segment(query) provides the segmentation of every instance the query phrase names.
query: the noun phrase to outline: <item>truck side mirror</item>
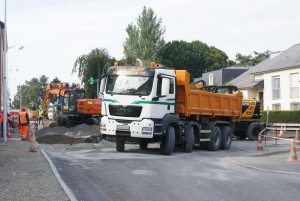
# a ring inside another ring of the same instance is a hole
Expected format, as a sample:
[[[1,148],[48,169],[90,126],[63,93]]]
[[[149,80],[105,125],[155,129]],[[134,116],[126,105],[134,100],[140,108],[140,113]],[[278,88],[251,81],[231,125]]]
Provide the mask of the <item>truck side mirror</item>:
[[[162,85],[161,96],[165,96],[169,94],[170,88],[170,79],[167,78],[163,78],[162,81]]]

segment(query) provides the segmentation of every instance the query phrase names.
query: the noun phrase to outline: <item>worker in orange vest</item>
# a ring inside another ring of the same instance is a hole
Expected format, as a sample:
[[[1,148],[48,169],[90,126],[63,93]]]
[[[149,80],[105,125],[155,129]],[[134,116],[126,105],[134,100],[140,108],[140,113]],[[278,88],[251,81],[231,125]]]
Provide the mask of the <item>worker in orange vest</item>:
[[[30,122],[29,120],[29,116],[26,110],[26,107],[22,107],[22,111],[19,114],[19,121],[20,129],[21,137],[22,141],[26,141],[26,138],[28,130],[29,122]]]

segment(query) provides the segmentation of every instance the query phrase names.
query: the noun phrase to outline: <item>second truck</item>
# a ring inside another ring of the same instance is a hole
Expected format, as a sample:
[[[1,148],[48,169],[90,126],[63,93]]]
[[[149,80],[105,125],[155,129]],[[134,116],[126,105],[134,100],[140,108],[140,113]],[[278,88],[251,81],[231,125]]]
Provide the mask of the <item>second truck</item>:
[[[198,145],[210,150],[229,149],[232,141],[232,134],[235,122],[239,120],[242,112],[242,102],[243,96],[240,90],[233,94],[221,94],[209,92],[201,90],[194,90],[190,88],[190,76],[188,72],[184,70],[178,70],[162,67],[157,67],[153,63],[151,66],[143,67],[121,66],[114,66],[109,68],[101,82],[100,91],[103,99],[102,106],[102,115],[100,127],[101,133],[104,137],[113,138],[116,142],[116,149],[121,152],[125,150],[125,141],[133,141],[139,143],[140,149],[146,149],[149,143],[160,143],[161,153],[167,155],[171,155],[175,146],[182,146],[186,152],[191,152],[194,145]]]

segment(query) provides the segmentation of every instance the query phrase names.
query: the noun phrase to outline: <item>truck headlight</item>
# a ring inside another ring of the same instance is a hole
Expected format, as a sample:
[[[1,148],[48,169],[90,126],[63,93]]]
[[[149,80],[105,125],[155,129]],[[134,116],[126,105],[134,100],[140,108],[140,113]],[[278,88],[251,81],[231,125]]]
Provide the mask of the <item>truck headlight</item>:
[[[149,135],[153,134],[152,133],[152,127],[142,127],[142,134]]]

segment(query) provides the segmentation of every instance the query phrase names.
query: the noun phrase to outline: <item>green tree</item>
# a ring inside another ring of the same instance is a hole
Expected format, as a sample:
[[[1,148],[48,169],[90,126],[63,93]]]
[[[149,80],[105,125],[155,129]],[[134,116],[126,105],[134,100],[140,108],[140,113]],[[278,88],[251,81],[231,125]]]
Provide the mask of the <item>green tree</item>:
[[[81,56],[77,58],[74,64],[73,68],[72,73],[78,73],[78,76],[81,81],[81,84],[84,84],[84,88],[86,93],[86,97],[89,98],[93,98],[97,97],[96,93],[97,89],[97,85],[96,80],[101,78],[101,77],[103,73],[107,68],[113,64],[114,58],[112,59],[106,49],[101,49],[95,48],[97,49],[94,49],[89,53]]]
[[[60,81],[56,76],[51,82],[51,84],[60,83],[61,83],[61,79]]]
[[[137,21],[137,25],[132,24],[134,23],[129,24],[126,30],[128,36],[123,44],[124,48],[124,54],[126,58],[131,57],[138,58],[142,60],[148,60],[153,61],[157,59],[157,54],[160,49],[165,43],[163,36],[165,32],[165,28],[162,24],[162,19],[157,17],[152,9],[144,7],[142,13],[138,16]]]
[[[259,63],[266,59],[268,59],[272,53],[271,51],[267,50],[266,51],[261,53],[254,51],[254,57],[251,55],[243,55],[239,53],[236,56],[236,65],[241,66],[254,66]]]
[[[201,77],[202,73],[210,71],[219,69],[228,65],[227,63],[228,57],[224,52],[214,47],[210,47],[206,44],[199,41],[185,42],[187,41],[173,41],[167,43],[159,52],[159,59],[160,63],[169,67],[172,67],[176,69],[183,69],[189,71],[191,78]]]
[[[34,108],[36,108],[41,105],[41,96],[42,98],[44,92],[43,91],[44,87],[48,81],[48,76],[47,78],[44,74],[39,78],[33,78],[29,81],[26,80],[24,85],[19,85],[17,88],[17,94],[14,96],[13,105],[17,108],[24,106],[28,108],[36,107]]]

